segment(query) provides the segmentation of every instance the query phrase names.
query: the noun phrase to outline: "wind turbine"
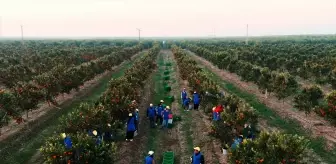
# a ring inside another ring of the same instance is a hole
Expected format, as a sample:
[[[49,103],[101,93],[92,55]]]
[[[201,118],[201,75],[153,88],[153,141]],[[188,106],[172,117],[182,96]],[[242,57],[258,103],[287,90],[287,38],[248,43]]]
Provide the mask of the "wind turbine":
[[[140,42],[140,35],[141,29],[140,28],[136,28],[138,30],[139,40],[139,44]]]

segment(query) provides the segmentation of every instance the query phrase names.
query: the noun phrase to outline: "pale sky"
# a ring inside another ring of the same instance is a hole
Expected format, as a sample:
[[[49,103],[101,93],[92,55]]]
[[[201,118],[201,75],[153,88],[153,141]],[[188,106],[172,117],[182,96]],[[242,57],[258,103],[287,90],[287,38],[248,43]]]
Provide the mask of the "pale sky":
[[[336,0],[0,0],[0,36],[21,36],[20,25],[23,24],[24,36],[29,37],[41,37],[46,36],[55,37],[68,36],[72,37],[89,36],[108,37],[119,36],[137,36],[136,28],[142,28],[141,35],[146,37],[155,36],[206,36],[213,35],[215,30],[216,36],[246,36],[246,24],[249,24],[249,35],[253,36],[268,35],[315,34],[336,34]]]

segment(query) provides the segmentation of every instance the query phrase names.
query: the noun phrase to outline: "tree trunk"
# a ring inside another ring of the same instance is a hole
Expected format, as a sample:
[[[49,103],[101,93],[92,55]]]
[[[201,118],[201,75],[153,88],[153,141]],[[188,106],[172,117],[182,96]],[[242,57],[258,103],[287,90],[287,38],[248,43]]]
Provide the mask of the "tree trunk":
[[[265,93],[265,97],[267,100],[268,96],[268,93],[266,88]]]

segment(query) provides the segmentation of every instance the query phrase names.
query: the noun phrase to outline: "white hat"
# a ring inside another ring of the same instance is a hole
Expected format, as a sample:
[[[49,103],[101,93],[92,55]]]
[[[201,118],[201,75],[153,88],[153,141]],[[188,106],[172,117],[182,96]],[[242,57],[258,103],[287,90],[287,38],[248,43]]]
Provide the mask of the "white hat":
[[[168,109],[170,109],[170,107],[168,106],[165,107]]]
[[[139,111],[139,109],[136,109],[136,111]]]
[[[129,113],[129,116],[132,116],[132,113]]]
[[[66,134],[65,133],[61,133],[61,136],[63,139],[66,138]]]
[[[108,123],[108,125],[107,123],[108,127],[111,127],[111,124]]]
[[[154,153],[154,151],[150,151],[149,150],[148,155],[153,155]]]
[[[96,130],[92,130],[94,131],[92,132],[94,136],[97,136],[97,131]]]
[[[212,110],[215,111],[216,107],[213,107]]]
[[[154,105],[151,103],[150,106],[151,107]]]
[[[161,100],[159,101],[162,103],[165,101]]]
[[[193,92],[196,93],[196,91]]]

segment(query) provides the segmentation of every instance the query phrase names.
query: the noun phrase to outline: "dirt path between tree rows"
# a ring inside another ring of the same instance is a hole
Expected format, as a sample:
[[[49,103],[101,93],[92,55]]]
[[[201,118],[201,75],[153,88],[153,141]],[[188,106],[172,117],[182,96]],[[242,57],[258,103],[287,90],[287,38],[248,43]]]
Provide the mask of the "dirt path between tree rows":
[[[333,126],[328,122],[322,118],[313,113],[310,115],[306,116],[304,112],[296,111],[292,111],[293,107],[290,103],[290,101],[283,102],[278,100],[275,96],[271,95],[266,99],[263,94],[259,92],[258,88],[255,84],[241,81],[239,77],[235,74],[229,72],[218,68],[208,61],[200,57],[189,51],[188,52],[193,55],[191,56],[195,59],[200,62],[213,72],[224,80],[232,83],[237,86],[241,89],[255,95],[258,99],[262,103],[274,110],[281,116],[285,118],[291,118],[298,121],[304,128],[312,131],[314,137],[320,136],[324,136],[326,138],[330,145],[336,143],[336,127]]]
[[[167,137],[168,137],[167,141],[165,141],[165,145],[168,146],[167,151],[173,151],[175,154],[175,159],[176,163],[178,163],[182,164],[187,163],[190,161],[189,156],[190,156],[190,152],[188,152],[188,148],[186,139],[183,135],[182,125],[181,122],[176,122],[174,127],[171,130]],[[175,97],[175,101],[172,104],[173,113],[176,115],[181,116],[181,106],[179,103],[180,99],[180,89],[182,86],[178,83],[179,75],[179,71],[175,63],[173,65],[174,59],[171,51],[167,50],[165,50],[161,52],[165,54],[165,61],[167,61],[172,63],[171,74],[170,73],[171,79],[169,83],[169,84],[172,88],[171,94]]]
[[[18,124],[14,121],[16,120],[11,120],[11,121],[8,125],[1,128],[2,135],[0,135],[0,142],[10,136],[20,131],[30,123],[35,121],[46,115],[51,110],[60,110],[59,106],[63,105],[65,103],[71,103],[72,99],[76,98],[78,96],[84,95],[97,85],[99,84],[98,82],[103,78],[110,75],[118,69],[121,65],[125,64],[125,62],[123,62],[119,65],[113,67],[111,71],[106,71],[103,73],[98,75],[91,80],[87,81],[80,87],[79,91],[73,90],[68,94],[62,94],[58,95],[55,99],[57,103],[58,101],[58,106],[50,105],[47,102],[39,104],[39,108],[30,112],[29,113],[28,120],[25,113],[21,115],[25,120],[25,122]],[[134,60],[137,56],[141,54],[142,52],[135,55],[130,60]]]
[[[193,145],[201,148],[201,151],[204,155],[205,161],[206,163],[215,164],[224,164],[228,163],[226,157],[222,154],[221,149],[221,145],[219,140],[208,135],[211,129],[211,119],[205,115],[200,108],[198,112],[193,110],[187,112],[191,112],[191,114],[192,120],[190,130],[191,128],[192,132]],[[186,80],[181,79],[179,75],[178,80],[181,86],[179,92],[178,90],[179,96],[182,89],[182,88],[186,88],[186,90],[191,90],[188,86],[188,81]],[[191,161],[184,161],[183,164],[185,163],[189,163]],[[189,157],[193,154],[190,152]],[[177,71],[175,72],[178,72],[178,68]],[[172,53],[171,51],[170,54]],[[191,151],[193,150],[188,150]]]
[[[154,89],[152,86],[154,82],[151,77],[157,70],[155,70],[145,83],[146,84],[144,88],[142,94],[141,92],[142,97],[141,101],[139,103],[139,117],[140,121],[139,122],[138,135],[134,137],[134,141],[132,142],[127,142],[123,141],[118,147],[118,151],[117,155],[118,159],[116,163],[117,164],[129,164],[136,159],[141,159],[143,160],[144,158],[140,152],[141,152],[147,142],[149,133],[149,123],[146,119],[146,113],[148,105],[149,104],[151,100],[153,95]]]

